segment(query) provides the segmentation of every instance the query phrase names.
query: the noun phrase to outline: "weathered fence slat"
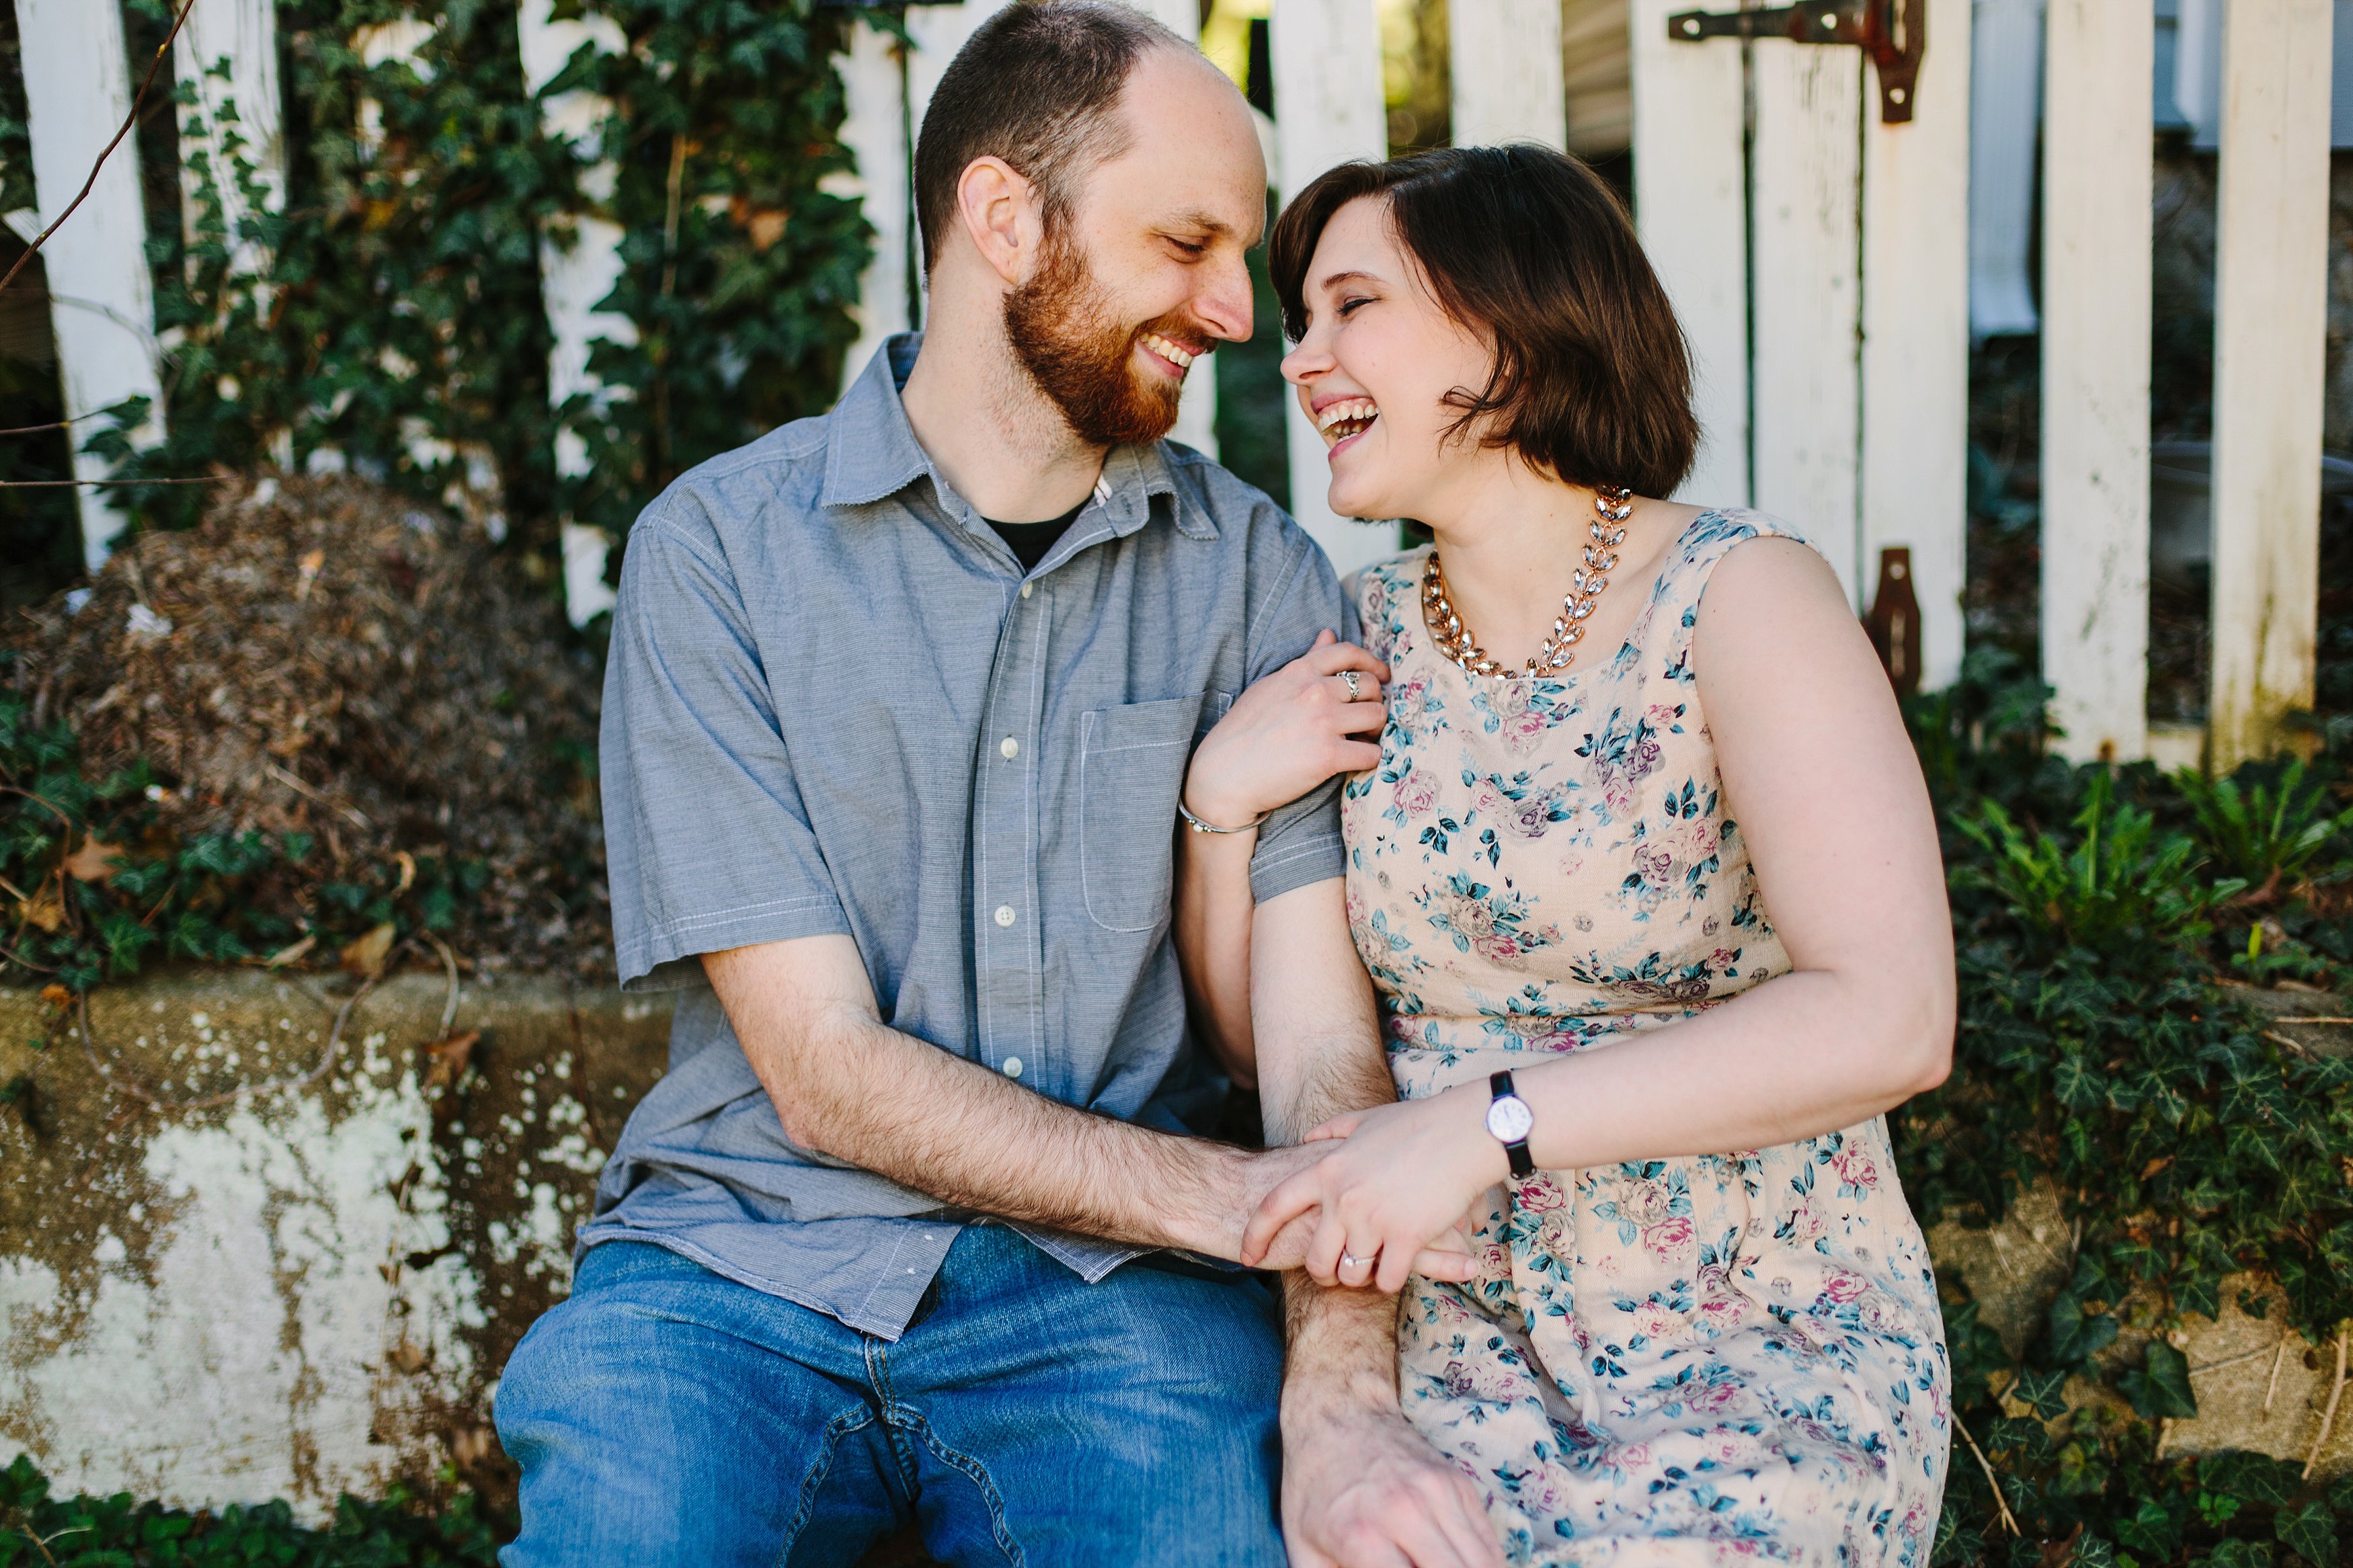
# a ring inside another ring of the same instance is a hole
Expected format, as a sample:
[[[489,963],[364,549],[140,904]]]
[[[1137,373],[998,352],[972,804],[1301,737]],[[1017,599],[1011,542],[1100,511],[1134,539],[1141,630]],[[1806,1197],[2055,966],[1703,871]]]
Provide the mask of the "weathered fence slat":
[[[2153,28],[2151,7],[2106,0],[2049,0],[2044,80],[2042,402],[2042,522],[2041,640],[2043,678],[2054,689],[2052,716],[2065,734],[2060,748],[2073,759],[2136,760],[2146,752]]]
[[[1317,174],[1348,159],[1383,159],[1388,152],[1378,20],[1374,0],[1277,0],[1270,24],[1282,198],[1286,201]],[[1292,395],[1285,395],[1292,513],[1324,550],[1342,576],[1396,552],[1396,535],[1391,528],[1340,518],[1329,509],[1326,446]]]
[[[841,385],[845,392],[889,337],[908,331],[913,322],[909,295],[912,151],[906,117],[905,68],[897,38],[862,20],[854,25],[848,51],[837,63],[844,84],[845,113],[839,135],[855,163],[855,176],[836,179],[826,187],[833,194],[860,199],[863,215],[873,230],[873,254],[861,275],[859,302],[854,310],[860,335],[845,357]]]
[[[622,278],[622,227],[596,212],[572,215],[569,248],[544,234],[538,247],[543,298],[553,340],[549,356],[549,404],[555,410],[583,393],[598,404],[612,395],[588,365],[594,342],[601,340],[625,345],[637,342],[637,325],[623,314],[596,309]],[[554,20],[553,0],[523,0],[518,10],[519,44],[527,90],[535,96],[553,81],[583,46],[612,54],[627,47],[627,38],[608,17],[593,14],[577,20]],[[570,90],[542,100],[542,121],[550,133],[569,141],[589,165],[579,180],[581,191],[594,202],[610,198],[618,174],[613,161],[601,156],[600,132],[611,101],[586,90]],[[560,525],[566,613],[575,626],[613,607],[617,596],[605,579],[611,542],[601,529],[566,518]],[[586,478],[592,465],[586,441],[569,424],[559,424],[554,437],[554,461],[559,477]]]
[[[237,161],[250,164],[267,212],[283,210],[286,177],[274,5],[270,0],[195,0],[174,47],[175,76],[187,100],[179,109],[185,226],[196,219],[200,177],[194,154],[200,148],[208,165],[232,243],[231,266],[241,274],[265,271],[269,258],[256,245],[236,239],[251,215],[238,180]],[[232,116],[236,154],[231,156]]]
[[[132,437],[143,442],[161,438],[164,416],[135,141],[127,136],[100,168],[89,197],[43,247],[63,399],[69,415],[79,418],[142,395],[151,400],[151,418]],[[129,113],[131,90],[121,13],[111,0],[16,0],[37,198],[44,225],[62,215],[90,176],[92,166]],[[100,488],[84,487],[78,493],[84,559],[94,572],[128,521]],[[79,449],[92,427],[81,423],[72,430],[74,476],[84,480],[105,479],[111,465]]]
[[[2033,333],[2039,325],[2028,269],[2033,203],[2042,35],[2042,0],[1975,0],[1970,37],[1969,124],[1970,321],[1973,337]],[[1932,20],[1923,68],[1935,72],[1950,43],[1939,22]]]
[[[1930,689],[1957,679],[1963,655],[1969,312],[1969,0],[1928,0],[1926,32],[1932,44],[1923,54],[1912,122],[1888,125],[1866,106],[1863,129],[1861,387],[1861,586],[1867,595],[1877,581],[1882,549],[1907,546],[1921,619],[1921,683]]]
[[[2222,772],[2276,745],[2283,715],[2313,700],[2328,246],[2331,0],[2229,0],[2224,16],[2216,288],[2213,458],[2212,679],[2209,736],[2211,766]]]
[[[1567,110],[1564,92],[1561,7],[1557,0],[1451,0],[1448,16],[1451,88],[1451,140],[1457,147],[1526,141],[1556,149],[1567,147]]]
[[[1746,186],[1743,153],[1745,89],[1742,47],[1725,40],[1700,45],[1672,42],[1665,33],[1668,15],[1689,7],[1685,0],[1632,0],[1630,27],[1633,88],[1635,218],[1644,246],[1674,305],[1691,347],[1703,439],[1696,466],[1676,499],[1709,505],[1747,505],[1750,497]]]
[[[1753,414],[1755,505],[1793,521],[1820,539],[1852,598],[1865,590],[1858,561],[1859,318],[1858,245],[1862,58],[1858,50],[1766,40],[1753,46],[1753,385],[1759,390]]]

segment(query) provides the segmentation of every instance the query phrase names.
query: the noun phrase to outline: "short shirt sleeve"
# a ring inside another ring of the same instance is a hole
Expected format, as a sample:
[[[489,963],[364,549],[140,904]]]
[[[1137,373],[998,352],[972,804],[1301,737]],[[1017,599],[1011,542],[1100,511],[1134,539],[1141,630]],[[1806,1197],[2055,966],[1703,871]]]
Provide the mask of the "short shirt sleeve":
[[[625,989],[659,990],[700,984],[699,955],[754,943],[850,931],[799,795],[749,616],[716,539],[700,538],[665,515],[659,501],[633,531],[625,558],[607,664],[600,736],[600,764],[612,911],[620,982]]]
[[[1326,556],[1303,532],[1292,526],[1284,532],[1299,545],[1295,563],[1282,589],[1265,610],[1253,616],[1248,644],[1248,680],[1254,682],[1306,653],[1321,631],[1333,628],[1345,641],[1356,638],[1356,620]],[[1299,887],[1344,876],[1345,866],[1340,818],[1341,779],[1335,777],[1294,802],[1275,810],[1261,828],[1250,869],[1253,898],[1261,903]]]

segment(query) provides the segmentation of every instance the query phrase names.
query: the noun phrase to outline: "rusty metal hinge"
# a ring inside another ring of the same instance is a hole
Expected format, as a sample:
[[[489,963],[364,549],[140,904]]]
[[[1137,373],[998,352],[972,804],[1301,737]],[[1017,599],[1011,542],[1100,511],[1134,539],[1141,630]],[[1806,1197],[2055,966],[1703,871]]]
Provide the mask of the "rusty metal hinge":
[[[1695,11],[1674,14],[1667,19],[1668,35],[1672,41],[1701,42],[1713,38],[1785,38],[1798,43],[1849,45],[1864,50],[1878,69],[1882,123],[1909,122],[1913,116],[1918,67],[1925,49],[1925,0],[1801,0],[1796,5],[1719,13]]]

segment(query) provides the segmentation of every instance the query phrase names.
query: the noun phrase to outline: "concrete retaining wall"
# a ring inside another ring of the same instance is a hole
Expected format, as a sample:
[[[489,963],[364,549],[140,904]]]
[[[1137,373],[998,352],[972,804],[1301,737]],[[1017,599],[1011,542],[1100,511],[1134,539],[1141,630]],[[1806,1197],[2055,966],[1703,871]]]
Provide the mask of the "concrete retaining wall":
[[[385,982],[352,1010],[341,1055],[315,1084],[186,1104],[308,1073],[321,1059],[349,984],[245,972],[185,973],[100,991],[90,1003],[90,1035],[30,992],[0,990],[0,1080],[26,1073],[32,1089],[0,1115],[0,1450],[28,1452],[63,1491],[132,1491],[189,1507],[285,1497],[306,1517],[324,1518],[339,1492],[379,1493],[393,1480],[507,1491],[512,1478],[490,1432],[490,1395],[512,1343],[568,1286],[570,1238],[611,1140],[665,1059],[667,1005],[545,982],[467,982],[455,999],[445,978],[414,973]],[[2175,1449],[2246,1447],[2303,1458],[2335,1363],[2233,1307],[2184,1340],[2203,1415],[2168,1434]],[[2042,1199],[1991,1233],[1941,1227],[1931,1239],[1943,1267],[1968,1280],[1990,1324],[2017,1343],[2063,1266],[2069,1244],[2054,1205]],[[2344,1422],[2323,1463],[2353,1468],[2353,1422]]]
[[[496,1373],[522,1330],[567,1288],[570,1240],[609,1142],[665,1059],[668,1007],[541,982],[465,985],[446,1032],[447,981],[416,974],[385,981],[350,1014],[339,1058],[317,1083],[191,1109],[156,1109],[122,1084],[181,1103],[306,1073],[320,1060],[347,985],[244,973],[179,975],[99,992],[90,1003],[90,1038],[31,993],[0,991],[0,1079],[29,1072],[33,1092],[0,1118],[0,1447],[29,1452],[63,1491],[127,1489],[188,1506],[286,1497],[306,1516],[323,1517],[341,1490],[378,1494],[394,1479],[466,1479],[503,1490],[488,1412]],[[426,1050],[455,1032],[458,1050]]]

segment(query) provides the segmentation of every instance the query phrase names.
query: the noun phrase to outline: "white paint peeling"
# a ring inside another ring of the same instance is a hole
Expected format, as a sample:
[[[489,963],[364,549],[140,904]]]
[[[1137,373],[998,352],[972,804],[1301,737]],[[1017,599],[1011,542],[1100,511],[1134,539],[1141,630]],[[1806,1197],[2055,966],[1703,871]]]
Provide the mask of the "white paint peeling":
[[[375,1034],[346,1108],[332,1118],[320,1100],[280,1098],[211,1122],[165,1126],[146,1142],[142,1173],[172,1199],[137,1265],[121,1237],[104,1230],[90,1255],[100,1269],[80,1288],[69,1288],[49,1267],[26,1257],[0,1260],[0,1434],[31,1453],[61,1489],[103,1494],[126,1489],[189,1507],[281,1497],[322,1518],[341,1490],[378,1493],[395,1479],[431,1468],[438,1455],[417,1450],[425,1405],[460,1398],[475,1373],[464,1330],[483,1324],[478,1285],[460,1258],[445,1255],[421,1269],[385,1266],[447,1247],[446,1192],[425,1138],[428,1111],[412,1072],[390,1072]],[[418,1151],[426,1153],[402,1204],[395,1190]]]

